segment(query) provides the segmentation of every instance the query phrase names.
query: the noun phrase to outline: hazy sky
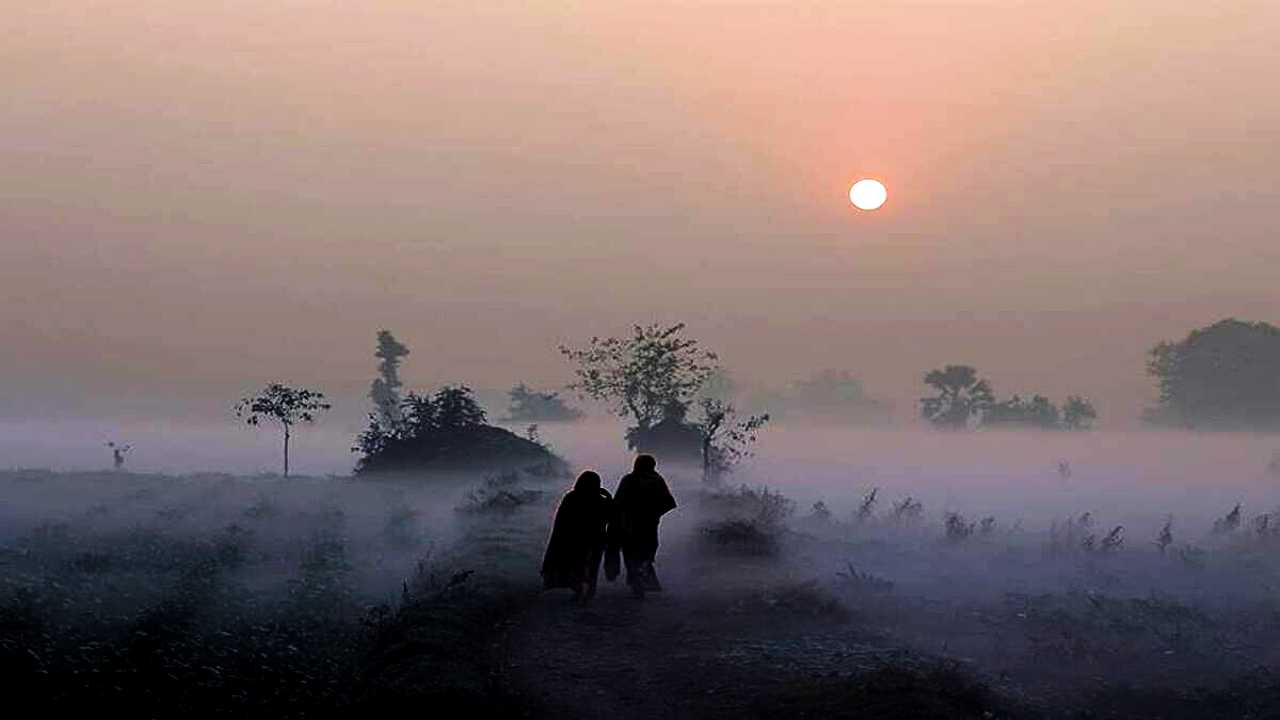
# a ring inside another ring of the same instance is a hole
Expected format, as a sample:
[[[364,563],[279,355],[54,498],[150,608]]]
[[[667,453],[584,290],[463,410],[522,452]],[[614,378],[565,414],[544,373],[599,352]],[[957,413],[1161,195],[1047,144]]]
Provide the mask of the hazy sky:
[[[976,364],[1003,391],[1084,392],[1116,424],[1134,417],[1148,393],[1143,351],[1154,342],[1226,316],[1280,321],[1280,92],[1280,2],[1267,1],[903,2],[442,2],[438,0],[46,0],[5,3],[0,63],[0,404],[34,388],[170,393],[179,385],[233,386],[283,378],[323,385],[370,377],[374,330],[388,326],[413,348],[409,380],[503,386],[519,378],[547,385],[569,378],[556,343],[624,331],[631,322],[686,320],[744,381],[781,382],[823,367],[850,368],[874,391],[906,403],[920,394],[921,371],[950,361]],[[882,177],[891,200],[874,215],[852,210],[845,193],[862,175]]]

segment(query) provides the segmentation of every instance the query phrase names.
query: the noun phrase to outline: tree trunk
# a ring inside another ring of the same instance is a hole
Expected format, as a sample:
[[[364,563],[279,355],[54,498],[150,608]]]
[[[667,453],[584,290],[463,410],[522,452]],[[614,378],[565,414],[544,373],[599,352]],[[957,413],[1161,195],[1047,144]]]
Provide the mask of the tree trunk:
[[[289,473],[289,454],[290,432],[290,428],[287,423],[284,428],[283,476],[288,479]]]
[[[710,451],[711,453],[711,439],[705,436],[701,444],[702,456],[702,467],[703,483],[708,485],[713,483],[714,479],[712,476]]]

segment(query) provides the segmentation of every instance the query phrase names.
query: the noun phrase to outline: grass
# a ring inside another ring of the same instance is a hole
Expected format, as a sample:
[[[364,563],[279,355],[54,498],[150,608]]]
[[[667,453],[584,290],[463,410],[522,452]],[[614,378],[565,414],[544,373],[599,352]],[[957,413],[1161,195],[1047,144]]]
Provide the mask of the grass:
[[[369,708],[392,708],[398,699],[468,698],[474,707],[504,709],[501,693],[475,678],[490,678],[494,667],[488,643],[510,592],[469,591],[471,573],[421,565],[404,583],[399,597],[380,596],[361,586],[357,574],[371,559],[419,555],[427,542],[419,511],[395,497],[377,515],[356,517],[356,497],[338,505],[324,495],[227,480],[231,485],[121,476],[110,485],[83,486],[107,497],[88,502],[82,514],[66,510],[62,519],[39,522],[0,545],[0,670],[6,678],[10,700],[57,714],[104,708],[147,716],[340,717]],[[33,487],[67,481],[64,475],[27,473],[4,479]],[[408,655],[400,655],[409,639],[425,637]]]
[[[785,717],[830,720],[874,718],[878,720],[989,720],[1036,717],[1035,713],[1008,700],[953,662],[934,662],[920,665],[904,664],[883,665],[871,671],[843,680],[814,680],[768,701],[757,709],[756,718]]]

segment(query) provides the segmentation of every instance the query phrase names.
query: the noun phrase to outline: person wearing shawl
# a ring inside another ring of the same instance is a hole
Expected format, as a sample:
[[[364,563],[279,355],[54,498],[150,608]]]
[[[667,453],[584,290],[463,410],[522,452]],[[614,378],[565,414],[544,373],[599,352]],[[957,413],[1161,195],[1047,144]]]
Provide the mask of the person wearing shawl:
[[[541,571],[544,589],[569,588],[573,590],[575,599],[587,601],[595,595],[600,562],[606,546],[608,525],[612,509],[612,499],[609,493],[601,487],[601,477],[593,471],[585,471],[577,478],[574,488],[564,496],[555,514],[552,531],[545,553]]]
[[[632,472],[620,479],[614,498],[614,520],[609,527],[609,552],[606,562],[606,578],[612,580],[619,574],[618,559],[619,552],[626,567],[627,583],[636,597],[643,598],[646,591],[661,591],[654,567],[654,562],[658,545],[658,529],[661,516],[676,508],[676,503],[664,478],[656,470],[656,461],[652,455],[637,455]]]

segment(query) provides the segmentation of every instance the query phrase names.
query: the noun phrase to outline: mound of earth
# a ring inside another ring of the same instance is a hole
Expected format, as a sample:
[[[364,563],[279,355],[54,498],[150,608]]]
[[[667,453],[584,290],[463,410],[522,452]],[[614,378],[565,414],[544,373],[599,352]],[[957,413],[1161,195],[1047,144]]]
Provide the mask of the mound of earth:
[[[389,439],[379,452],[362,458],[356,470],[357,474],[395,473],[429,471],[487,471],[521,469],[531,467],[547,468],[551,473],[567,473],[567,464],[545,446],[498,427],[480,424],[467,426],[450,431],[440,431],[421,436]]]

